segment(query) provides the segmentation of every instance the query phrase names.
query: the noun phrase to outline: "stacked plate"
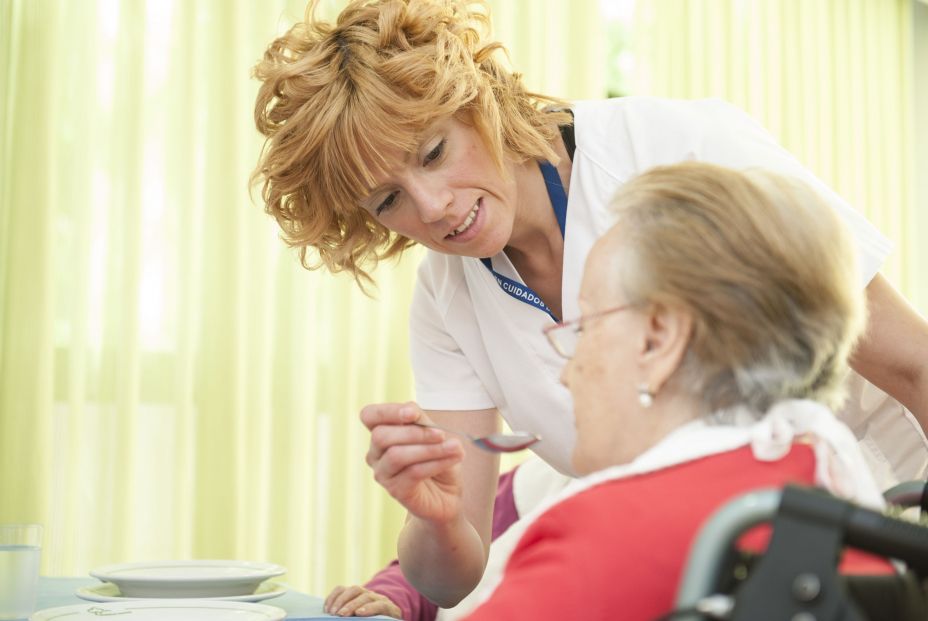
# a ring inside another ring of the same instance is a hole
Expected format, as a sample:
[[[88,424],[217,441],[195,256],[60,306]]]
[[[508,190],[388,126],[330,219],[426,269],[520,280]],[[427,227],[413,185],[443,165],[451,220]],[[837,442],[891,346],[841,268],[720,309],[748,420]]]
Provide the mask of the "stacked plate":
[[[208,598],[255,602],[283,594],[285,588],[275,582],[266,582],[271,578],[284,574],[285,570],[282,566],[268,563],[216,560],[192,560],[118,564],[105,566],[91,571],[90,575],[100,580],[104,584],[77,590],[77,596],[94,601],[120,601],[130,598]]]
[[[74,621],[95,619],[107,615],[129,615],[137,621],[158,620],[220,620],[234,614],[237,621],[275,621],[285,618],[286,613],[279,608],[253,603],[282,595],[287,588],[269,579],[285,573],[285,569],[277,564],[238,561],[197,560],[193,561],[168,561],[109,565],[89,572],[103,583],[78,589],[76,596],[94,602],[104,602],[105,606],[71,606],[40,611],[31,616],[29,621]]]

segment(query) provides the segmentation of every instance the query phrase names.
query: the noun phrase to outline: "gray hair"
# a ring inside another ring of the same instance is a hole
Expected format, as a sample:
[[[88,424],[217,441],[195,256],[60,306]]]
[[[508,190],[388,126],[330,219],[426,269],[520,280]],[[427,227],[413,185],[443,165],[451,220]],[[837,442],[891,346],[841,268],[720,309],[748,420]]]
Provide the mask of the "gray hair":
[[[741,172],[709,164],[690,162],[655,168],[628,182],[617,194],[612,203],[618,218],[614,233],[621,236],[621,258],[617,258],[619,284],[628,300],[682,307],[693,315],[693,335],[682,364],[670,380],[679,389],[699,396],[707,412],[718,412],[739,404],[761,414],[777,401],[789,398],[813,398],[835,408],[842,400],[848,357],[865,324],[865,304],[858,283],[855,257],[848,233],[836,214],[810,187],[796,180],[757,170]]]

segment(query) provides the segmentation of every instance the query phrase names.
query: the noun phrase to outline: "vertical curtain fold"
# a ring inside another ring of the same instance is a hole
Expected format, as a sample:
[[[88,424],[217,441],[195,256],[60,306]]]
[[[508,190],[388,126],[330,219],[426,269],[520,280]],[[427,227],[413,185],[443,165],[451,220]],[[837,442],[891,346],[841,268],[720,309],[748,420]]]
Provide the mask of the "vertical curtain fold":
[[[15,37],[3,37],[6,63],[4,74],[10,92],[19,92],[21,96],[15,100],[5,97],[4,141],[4,203],[0,208],[3,226],[2,266],[4,294],[0,299],[3,309],[2,359],[0,363],[0,407],[7,423],[0,437],[0,487],[6,497],[17,501],[0,503],[0,521],[28,521],[45,514],[49,498],[44,487],[35,488],[31,475],[44,480],[49,476],[48,454],[35,448],[43,446],[50,430],[54,380],[52,292],[54,273],[51,254],[53,225],[50,208],[54,190],[53,180],[39,177],[28,184],[14,182],[20,169],[42,171],[45,167],[43,153],[51,139],[55,126],[50,121],[54,98],[53,80],[29,81],[28,76],[43,73],[55,77],[52,51],[44,47],[24,54],[28,33],[17,32]],[[35,19],[38,6],[28,4],[24,6],[3,6],[2,13],[8,26],[19,28]],[[12,209],[12,205],[24,205],[23,209]]]
[[[906,77],[912,85],[914,107],[916,115],[911,139],[914,145],[915,157],[915,203],[917,207],[912,211],[909,231],[928,231],[928,167],[928,112],[928,81],[923,77],[928,71],[928,2],[917,1],[913,3],[909,45],[914,60]],[[923,243],[919,243],[914,234],[911,234],[906,263],[911,271],[911,281],[922,283],[913,287],[912,296],[918,307],[928,314],[928,281],[923,274],[919,274],[919,268],[928,263]]]

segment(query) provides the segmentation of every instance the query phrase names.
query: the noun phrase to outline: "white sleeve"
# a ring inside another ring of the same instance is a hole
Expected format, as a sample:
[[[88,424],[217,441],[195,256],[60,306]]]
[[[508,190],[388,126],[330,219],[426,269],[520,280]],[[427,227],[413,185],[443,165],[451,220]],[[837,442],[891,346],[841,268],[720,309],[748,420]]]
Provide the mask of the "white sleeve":
[[[434,262],[426,259],[420,267],[410,312],[410,352],[415,381],[416,399],[420,407],[427,410],[482,410],[496,407],[462,348],[446,326],[449,311],[454,308],[456,293],[460,288],[462,278],[453,279],[458,283],[448,282],[450,274]]]
[[[634,106],[633,116],[643,117],[636,122],[630,118],[630,134],[643,130],[649,134],[647,141],[636,141],[636,150],[642,145],[649,153],[639,153],[654,161],[652,165],[694,159],[740,169],[757,167],[798,178],[810,185],[833,207],[848,227],[855,242],[862,284],[866,284],[876,275],[892,248],[892,244],[858,211],[800,163],[798,159],[777,143],[770,133],[746,112],[722,100],[710,99],[692,101],[644,98]]]

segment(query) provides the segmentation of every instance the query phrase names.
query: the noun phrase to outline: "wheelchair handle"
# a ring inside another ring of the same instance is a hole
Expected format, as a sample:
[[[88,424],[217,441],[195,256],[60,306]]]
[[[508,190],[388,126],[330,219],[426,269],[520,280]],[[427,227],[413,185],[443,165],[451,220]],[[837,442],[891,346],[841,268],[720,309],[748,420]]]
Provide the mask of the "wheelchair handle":
[[[904,561],[911,567],[922,573],[928,572],[928,530],[922,526],[887,516],[875,511],[851,505],[851,509],[845,524],[845,543],[850,546],[880,555]]]

